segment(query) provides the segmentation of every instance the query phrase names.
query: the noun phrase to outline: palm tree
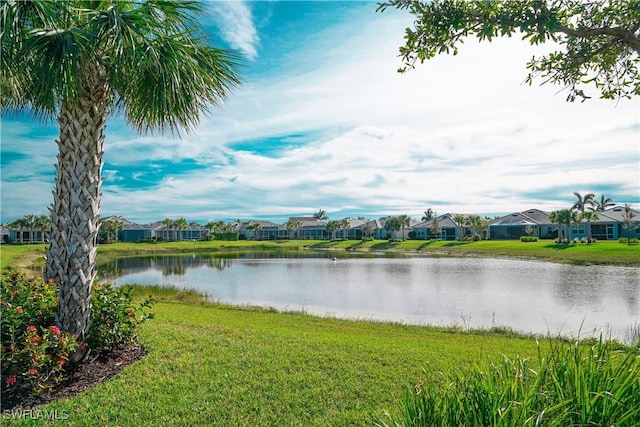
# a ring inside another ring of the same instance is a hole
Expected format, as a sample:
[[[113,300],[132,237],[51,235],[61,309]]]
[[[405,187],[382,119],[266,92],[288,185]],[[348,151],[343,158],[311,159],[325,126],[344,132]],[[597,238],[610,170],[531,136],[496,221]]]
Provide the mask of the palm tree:
[[[20,243],[23,243],[24,237],[24,233],[25,223],[24,218],[20,218],[10,223],[10,228],[15,229],[19,229],[20,231],[20,240],[19,238]]]
[[[478,235],[477,230],[482,227],[482,220],[480,216],[476,215],[470,215],[464,220],[464,224],[472,229],[472,236],[474,240],[478,240]]]
[[[329,220],[327,223],[326,227],[326,231],[330,234],[331,238],[331,240],[335,240],[335,233],[339,230],[341,226],[340,223],[342,221],[334,220]]]
[[[366,220],[366,222],[363,226],[362,231],[364,236],[368,238],[372,237],[373,232],[373,228],[372,221],[370,220]]]
[[[579,222],[579,215],[575,210],[571,209],[564,209],[557,212],[557,219],[561,225],[567,225],[567,231],[566,235],[567,237],[567,241],[570,242],[571,240],[571,225],[578,224]]]
[[[298,234],[297,236],[299,230],[302,226],[303,225],[302,221],[298,220],[290,220],[286,223],[286,227],[289,232],[289,237],[291,238],[292,233],[296,238],[299,238]]]
[[[348,240],[348,230],[349,230],[351,226],[351,222],[350,218],[345,218],[341,220],[340,221],[340,227],[342,231],[342,234],[343,240]]]
[[[458,239],[460,241],[462,241],[464,237],[464,229],[465,217],[462,215],[457,215],[452,218],[452,220],[459,230]]]
[[[39,215],[37,218],[37,226],[41,231],[41,241],[43,244],[48,237],[47,236],[49,235],[51,226],[51,222],[50,218],[46,215]]]
[[[399,231],[401,229],[401,225],[398,217],[394,216],[391,216],[386,219],[384,226],[385,229],[391,232],[391,238],[395,238],[396,237],[395,232]]]
[[[429,221],[435,218],[435,212],[430,208],[428,208],[425,212],[424,210],[424,214],[421,219],[423,221]]]
[[[175,220],[173,224],[174,230],[176,234],[176,240],[182,240],[183,235],[182,231],[188,229],[188,224],[185,218],[181,217],[176,220]]]
[[[170,229],[171,231],[174,227],[174,220],[173,220],[169,218],[164,218],[166,219],[162,220],[162,224],[164,225],[166,232],[166,240],[169,241],[171,236],[170,235]]]
[[[325,210],[321,209],[319,209],[319,211],[314,214],[313,217],[318,220],[320,221],[328,219],[328,217]]]
[[[563,243],[562,220],[560,216],[560,211],[552,211],[549,216],[548,218],[550,222],[554,224],[558,224],[558,231],[557,242],[555,243]]]
[[[437,240],[439,237],[441,229],[439,220],[437,216],[434,216],[432,220],[431,228],[430,230]]]
[[[631,245],[630,234],[631,229],[635,223],[634,219],[636,215],[635,213],[629,204],[624,204],[624,212],[622,218],[623,225],[627,232],[627,241],[628,245]]]
[[[397,217],[400,225],[401,231],[402,240],[405,240],[405,232],[404,234],[405,227],[409,227],[411,223],[411,219],[408,215],[404,214],[401,215]]]
[[[257,222],[252,222],[245,228],[248,230],[252,230],[253,232],[253,239],[256,240],[257,240],[258,237],[257,234],[262,228],[262,224],[261,224]]]
[[[33,243],[34,237],[33,239],[34,230],[36,227],[37,222],[37,218],[36,215],[29,214],[24,216],[22,220],[23,222],[24,227],[26,227],[28,231],[29,235],[29,243]]]
[[[576,210],[581,213],[581,214],[585,212],[585,208],[593,206],[594,202],[595,194],[591,193],[588,193],[583,196],[577,192],[572,193],[577,197],[577,200],[572,207],[572,209]]]
[[[580,217],[581,220],[586,220],[587,222],[587,239],[588,243],[592,243],[593,239],[592,238],[591,221],[596,221],[600,220],[598,214],[594,211],[586,211],[581,214]]]
[[[176,134],[195,129],[203,112],[220,104],[239,82],[237,57],[230,53],[207,45],[207,39],[198,28],[198,19],[204,12],[204,6],[196,2],[93,1],[71,0],[63,1],[43,0],[39,1],[3,1],[0,5],[1,40],[0,101],[3,110],[28,110],[38,117],[57,120],[60,130],[57,144],[59,149],[51,212],[52,227],[47,257],[45,279],[53,279],[59,286],[59,307],[55,322],[63,331],[77,335],[82,343],[89,332],[89,318],[91,307],[91,288],[96,275],[95,261],[99,228],[104,136],[107,116],[118,111],[140,132],[169,130]]]
[[[606,207],[614,206],[613,199],[611,198],[606,197],[605,194],[602,194],[599,200],[594,200],[595,207],[596,207],[595,211],[604,211],[608,208]]]

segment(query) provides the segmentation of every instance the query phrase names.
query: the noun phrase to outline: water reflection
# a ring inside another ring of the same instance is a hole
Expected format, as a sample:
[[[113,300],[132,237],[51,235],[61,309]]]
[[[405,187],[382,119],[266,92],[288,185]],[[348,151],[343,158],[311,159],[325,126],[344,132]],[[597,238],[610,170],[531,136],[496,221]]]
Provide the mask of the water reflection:
[[[100,269],[101,274],[118,277],[117,283],[166,284],[200,289],[216,300],[234,304],[250,304],[290,310],[305,310],[313,314],[388,320],[419,324],[465,324],[472,327],[490,327],[494,324],[505,325],[524,332],[596,335],[601,331],[620,337],[627,328],[640,321],[640,297],[639,268],[592,266],[583,267],[530,261],[459,258],[388,257],[369,254],[366,259],[356,254],[341,253],[339,259],[333,260],[336,254],[304,252],[255,252],[248,253],[192,255],[173,257],[147,257],[116,260]]]

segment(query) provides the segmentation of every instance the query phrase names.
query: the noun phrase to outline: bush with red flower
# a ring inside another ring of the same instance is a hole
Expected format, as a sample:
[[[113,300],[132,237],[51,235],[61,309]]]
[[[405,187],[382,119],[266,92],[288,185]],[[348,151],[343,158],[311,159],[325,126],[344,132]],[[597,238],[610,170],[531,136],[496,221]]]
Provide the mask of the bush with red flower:
[[[54,282],[45,282],[39,277],[27,277],[23,274],[10,270],[7,274],[3,274],[0,292],[0,318],[2,390],[12,387],[27,387],[39,392],[48,390],[64,379],[65,370],[69,367],[69,356],[81,346],[100,352],[129,344],[136,341],[138,337],[139,325],[153,316],[148,310],[154,302],[151,298],[142,300],[139,304],[134,304],[131,289],[126,287],[121,288],[108,284],[95,286],[93,290],[91,321],[89,336],[85,343],[79,343],[75,336],[61,331],[55,324],[55,314],[58,304],[57,298],[58,288]]]

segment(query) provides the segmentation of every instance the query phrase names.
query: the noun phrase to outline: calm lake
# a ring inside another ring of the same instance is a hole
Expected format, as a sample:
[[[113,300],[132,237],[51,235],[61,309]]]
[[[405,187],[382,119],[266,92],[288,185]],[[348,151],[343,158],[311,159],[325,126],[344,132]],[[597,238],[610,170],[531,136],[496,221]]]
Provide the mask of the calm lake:
[[[314,315],[393,321],[415,324],[456,325],[466,328],[507,326],[522,332],[561,334],[565,336],[603,336],[627,340],[629,331],[640,323],[640,268],[597,266],[576,266],[525,260],[404,256],[400,257],[297,252],[293,253],[257,253],[144,257],[119,259],[99,267],[100,276],[112,278],[118,284],[155,284],[197,289],[207,294],[211,300],[238,305],[253,305],[293,311],[303,310]]]

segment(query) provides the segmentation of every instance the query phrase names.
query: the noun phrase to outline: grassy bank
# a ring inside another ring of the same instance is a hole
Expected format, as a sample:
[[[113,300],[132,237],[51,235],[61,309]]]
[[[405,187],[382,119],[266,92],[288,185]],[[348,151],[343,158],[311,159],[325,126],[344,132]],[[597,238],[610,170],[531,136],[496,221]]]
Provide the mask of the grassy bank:
[[[412,254],[455,256],[511,257],[536,259],[548,261],[578,264],[602,264],[632,266],[640,266],[640,246],[622,244],[618,242],[600,242],[593,244],[574,243],[557,245],[552,241],[542,241],[525,243],[518,241],[482,241],[474,242],[405,240],[407,241],[371,241],[367,242],[357,241],[321,241],[308,246],[313,249],[340,249],[358,251],[378,251],[401,252]]]
[[[587,264],[598,264],[640,267],[640,245],[628,245],[617,242],[600,242],[593,244],[576,243],[557,245],[551,241],[543,241],[524,243],[517,241],[485,241],[473,242],[409,240],[405,241],[396,241],[378,240],[365,242],[357,240],[336,241],[316,240],[286,240],[284,241],[225,241],[197,242],[131,243],[120,243],[101,245],[98,250],[98,262],[104,262],[117,257],[136,256],[156,254],[197,253],[211,253],[229,251],[268,250],[324,250],[369,252],[376,251],[431,256],[470,256],[523,258],[582,265]],[[44,264],[45,245],[41,244],[33,245],[0,245],[0,268],[4,269],[8,265],[15,265],[22,268],[31,266],[40,267]]]
[[[116,377],[74,398],[49,404],[42,411],[68,415],[65,425],[79,426],[132,425],[369,425],[397,406],[406,385],[418,383],[424,376],[423,369],[450,375],[489,357],[499,359],[501,354],[535,356],[536,345],[533,339],[467,334],[455,329],[442,329],[360,321],[347,321],[249,308],[237,308],[198,302],[196,295],[187,296],[189,304],[181,303],[181,291],[164,290],[156,307],[157,318],[143,326],[142,343],[151,351],[146,358],[127,368]],[[7,425],[39,425],[37,420],[5,420]]]
[[[150,351],[148,356],[125,369],[115,377],[70,399],[56,401],[38,409],[40,414],[63,417],[65,426],[133,425],[157,426],[208,425],[371,425],[384,417],[385,411],[396,412],[408,388],[430,377],[445,389],[448,379],[467,372],[489,359],[496,362],[518,356],[531,362],[528,367],[535,371],[539,346],[534,338],[512,335],[505,329],[467,331],[454,327],[428,327],[315,317],[300,313],[284,313],[256,308],[226,306],[208,302],[197,292],[168,288],[136,288],[139,296],[152,291],[157,294],[156,318],[142,326],[141,342]],[[119,256],[158,253],[153,251],[184,252],[227,250],[220,244],[184,242],[173,245],[105,245],[100,248],[100,258],[116,252]],[[2,247],[2,268],[10,261],[42,260],[42,245]],[[2,425],[41,425],[43,421],[31,413],[25,417],[3,416]],[[271,249],[258,242],[238,242],[232,249]],[[326,242],[310,242],[316,248],[337,249]],[[387,249],[400,250],[411,242],[402,242]],[[347,250],[349,242],[341,242],[334,245]],[[549,348],[549,342],[541,341],[542,350]],[[293,248],[301,242],[285,242]]]

